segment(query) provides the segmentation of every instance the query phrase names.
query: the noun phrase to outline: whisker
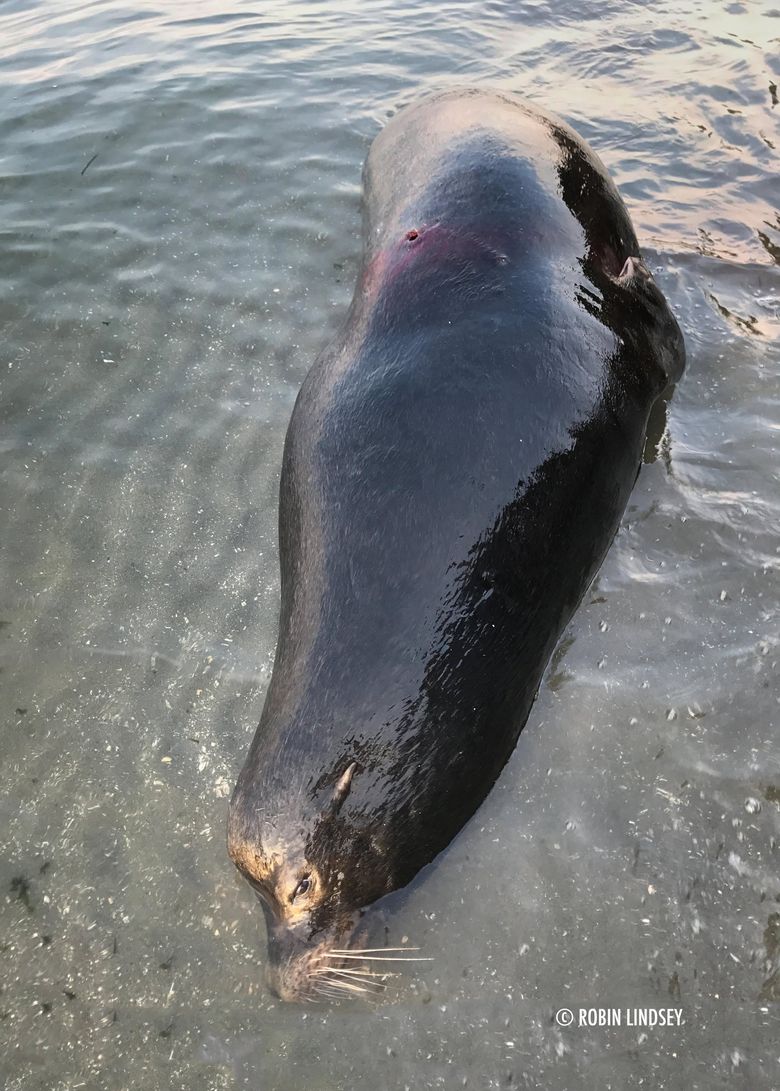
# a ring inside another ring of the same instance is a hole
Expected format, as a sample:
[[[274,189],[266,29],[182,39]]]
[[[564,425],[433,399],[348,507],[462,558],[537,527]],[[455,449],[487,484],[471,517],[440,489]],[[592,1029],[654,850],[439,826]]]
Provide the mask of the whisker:
[[[332,1000],[342,1000],[359,996],[366,1001],[379,1000],[387,986],[371,981],[365,983],[371,988],[363,988],[354,984],[350,979],[327,978],[323,977],[318,979],[314,989],[319,995]]]
[[[355,976],[348,971],[336,970],[331,972],[339,975],[339,979],[344,976],[347,982],[357,983],[362,983],[369,988],[380,990],[384,990],[387,986],[383,983],[378,981],[367,980],[361,975],[357,977],[357,982],[355,982]]]
[[[361,948],[357,947],[348,949],[342,949],[330,948],[328,952],[338,954],[352,954],[361,952],[368,953],[400,952],[418,951],[422,949],[418,947],[401,946],[402,947]]]
[[[408,958],[392,956],[386,957],[343,952],[325,952],[323,957],[344,958],[370,962],[430,962],[435,960],[431,957],[416,957]]]
[[[330,979],[321,978],[316,981],[314,986],[317,991],[327,991],[331,990],[336,982]]]
[[[365,969],[339,967],[322,967],[311,970],[309,974],[325,974],[337,972],[368,978],[374,977],[384,979],[390,977],[397,977],[401,975],[390,972],[378,972]]]
[[[338,979],[330,979],[327,982],[330,987],[347,991],[365,994],[369,993],[369,989],[358,985],[352,982]]]
[[[333,982],[334,987],[339,988],[351,993],[356,993],[362,995],[371,995],[371,988],[360,986],[348,980],[337,979],[337,980]]]

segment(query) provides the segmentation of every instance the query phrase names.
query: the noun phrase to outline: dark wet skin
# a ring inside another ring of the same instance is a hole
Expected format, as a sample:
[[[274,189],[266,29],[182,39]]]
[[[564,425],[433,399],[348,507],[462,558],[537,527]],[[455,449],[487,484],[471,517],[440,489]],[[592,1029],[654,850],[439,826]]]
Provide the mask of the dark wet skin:
[[[261,894],[269,926],[272,980],[283,997],[305,996],[312,951],[348,946],[358,911],[406,884],[449,843],[483,801],[515,746],[552,650],[610,546],[639,469],[649,412],[656,398],[683,371],[684,351],[680,330],[645,266],[627,212],[604,168],[571,129],[510,97],[460,91],[425,99],[399,114],[375,140],[365,168],[365,254],[354,299],[342,331],[315,363],[300,392],[287,436],[281,482],[280,541],[282,604],[276,660],[262,718],[231,802],[230,852]]]

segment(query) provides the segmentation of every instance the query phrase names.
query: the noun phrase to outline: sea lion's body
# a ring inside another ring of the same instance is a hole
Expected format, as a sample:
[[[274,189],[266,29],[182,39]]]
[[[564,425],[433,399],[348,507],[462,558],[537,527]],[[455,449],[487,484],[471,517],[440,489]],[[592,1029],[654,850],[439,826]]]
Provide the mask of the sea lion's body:
[[[639,468],[649,411],[660,391],[679,376],[684,359],[680,331],[639,257],[639,249],[627,212],[603,166],[571,128],[510,96],[458,91],[427,98],[399,114],[373,143],[365,169],[365,254],[355,297],[342,330],[315,363],[300,392],[287,435],[281,482],[280,529],[282,604],[276,660],[263,715],[231,802],[230,855],[261,891],[266,905],[276,988],[285,996],[303,996],[326,944],[346,948],[357,910],[405,884],[448,843],[483,801],[515,745],[553,648],[610,546]]]

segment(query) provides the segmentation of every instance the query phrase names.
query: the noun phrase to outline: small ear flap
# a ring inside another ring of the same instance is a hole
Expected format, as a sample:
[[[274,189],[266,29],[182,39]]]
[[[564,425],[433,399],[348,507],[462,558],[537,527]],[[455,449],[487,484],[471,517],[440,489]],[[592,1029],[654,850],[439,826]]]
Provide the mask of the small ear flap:
[[[652,274],[641,257],[629,256],[626,260],[618,277],[618,281],[625,283],[633,280],[637,283],[641,283],[653,280]]]
[[[357,762],[352,762],[339,779],[334,788],[331,803],[331,809],[334,814],[338,812],[346,799],[349,793],[353,776],[357,770],[358,766]]]

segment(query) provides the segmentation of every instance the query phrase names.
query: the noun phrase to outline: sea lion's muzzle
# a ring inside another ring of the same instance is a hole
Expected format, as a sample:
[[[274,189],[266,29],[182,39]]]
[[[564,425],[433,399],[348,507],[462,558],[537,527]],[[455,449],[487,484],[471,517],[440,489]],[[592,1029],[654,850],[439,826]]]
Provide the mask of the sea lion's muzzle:
[[[379,958],[381,965],[374,969],[371,962],[376,961],[378,948],[369,952],[364,949],[366,933],[355,927],[356,921],[341,921],[342,926],[320,931],[313,936],[305,922],[291,927],[282,923],[270,924],[267,916],[268,954],[265,975],[267,985],[271,993],[280,1000],[298,1002],[316,1002],[324,999],[373,998],[386,989],[385,978],[393,976],[385,962],[397,960],[396,949],[390,949],[388,958]]]
[[[296,934],[297,930],[280,925],[268,926],[268,958],[265,974],[267,986],[274,996],[285,1001],[303,1000],[312,987],[309,969],[312,959],[316,957],[317,948],[310,945],[301,936]]]

